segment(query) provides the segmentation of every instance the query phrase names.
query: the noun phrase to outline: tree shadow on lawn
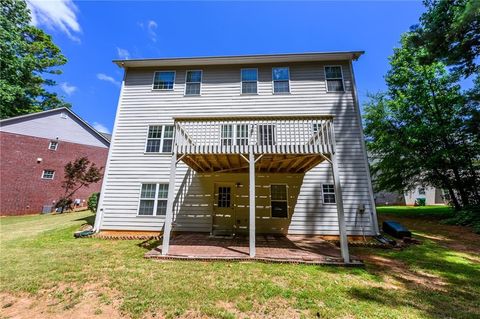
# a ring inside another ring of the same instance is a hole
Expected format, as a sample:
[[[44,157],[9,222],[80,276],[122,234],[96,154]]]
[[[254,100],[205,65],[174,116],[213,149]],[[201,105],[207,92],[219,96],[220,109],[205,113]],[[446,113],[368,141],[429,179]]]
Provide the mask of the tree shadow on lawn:
[[[84,221],[84,223],[94,226],[95,221],[95,217],[96,215],[95,214],[81,218],[74,220],[77,221]]]
[[[452,251],[440,246],[424,237],[424,244],[409,247],[401,251],[394,251],[374,252],[370,249],[356,249],[356,254],[365,260],[367,266],[366,271],[378,277],[384,283],[386,287],[356,287],[349,290],[349,295],[356,300],[367,302],[374,302],[380,305],[387,305],[394,308],[401,307],[409,307],[419,310],[432,317],[473,318],[480,318],[480,262],[467,258],[465,254]]]

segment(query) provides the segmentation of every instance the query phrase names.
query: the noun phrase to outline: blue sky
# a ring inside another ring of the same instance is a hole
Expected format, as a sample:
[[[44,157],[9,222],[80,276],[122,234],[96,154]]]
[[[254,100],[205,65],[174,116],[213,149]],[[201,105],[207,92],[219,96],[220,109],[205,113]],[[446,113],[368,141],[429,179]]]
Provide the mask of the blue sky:
[[[34,24],[49,33],[69,61],[63,68],[64,74],[55,78],[59,84],[57,90],[72,105],[75,112],[102,131],[112,130],[123,71],[112,63],[112,59],[127,58],[181,57],[198,56],[281,53],[353,50],[365,50],[366,54],[354,64],[358,88],[361,101],[365,100],[367,92],[376,92],[385,89],[383,77],[388,69],[388,59],[403,33],[416,23],[424,9],[420,1],[395,1],[346,2],[342,1],[278,2],[180,2],[147,1],[143,2],[117,1],[81,1],[61,0],[55,1],[29,0],[29,5],[33,10]]]

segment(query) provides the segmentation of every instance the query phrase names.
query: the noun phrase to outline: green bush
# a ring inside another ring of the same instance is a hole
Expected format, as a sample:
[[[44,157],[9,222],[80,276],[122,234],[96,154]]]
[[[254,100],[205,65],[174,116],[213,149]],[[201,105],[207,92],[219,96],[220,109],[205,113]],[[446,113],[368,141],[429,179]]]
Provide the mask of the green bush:
[[[426,204],[426,199],[424,198],[417,198],[415,202],[415,206],[425,206]]]
[[[466,208],[460,211],[456,212],[454,217],[446,219],[442,222],[453,225],[469,226],[473,228],[475,232],[480,234],[480,206],[478,207],[472,207]]]
[[[95,213],[97,210],[98,205],[98,201],[100,194],[99,192],[95,192],[97,193],[92,193],[90,197],[89,196],[87,204],[89,209],[89,210]]]

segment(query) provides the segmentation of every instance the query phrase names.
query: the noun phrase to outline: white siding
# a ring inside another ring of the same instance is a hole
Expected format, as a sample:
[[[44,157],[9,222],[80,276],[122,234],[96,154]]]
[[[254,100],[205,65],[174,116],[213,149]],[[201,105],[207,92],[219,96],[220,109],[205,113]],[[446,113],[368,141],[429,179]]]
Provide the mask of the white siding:
[[[102,140],[83,123],[79,121],[68,112],[59,112],[49,112],[36,114],[30,117],[21,118],[9,121],[1,126],[0,130],[6,132],[36,137],[68,142],[107,148],[108,144],[106,141]]]
[[[170,170],[170,155],[160,155],[144,154],[148,124],[173,124],[172,117],[183,115],[193,116],[218,115],[285,115],[306,114],[335,116],[336,143],[341,181],[343,189],[347,229],[349,234],[372,234],[376,231],[372,227],[373,207],[361,138],[348,61],[337,61],[326,65],[342,65],[346,92],[342,93],[327,93],[323,62],[286,64],[290,67],[290,95],[272,95],[272,66],[284,66],[284,64],[195,67],[203,70],[202,96],[184,96],[186,68],[176,68],[176,80],[173,92],[152,90],[152,80],[155,69],[128,69],[120,102],[115,131],[110,150],[110,159],[103,190],[103,201],[99,204],[105,215],[99,229],[136,230],[162,230],[164,217],[137,217],[141,182],[168,182]],[[267,178],[258,177],[258,188],[267,188],[272,179],[287,181],[292,189],[298,184],[293,211],[286,225],[276,225],[293,234],[338,234],[336,206],[322,204],[321,191],[322,183],[332,183],[331,167],[325,162],[303,176],[271,176]],[[213,183],[219,180],[242,182],[248,190],[248,179],[240,174],[225,174],[216,177],[191,174],[186,177],[191,180],[188,189],[184,189],[186,196],[177,215],[173,230],[189,230],[210,231],[211,218]],[[257,67],[259,72],[258,95],[240,95],[240,68]],[[177,172],[177,191],[181,186],[188,168],[181,163]],[[359,204],[365,205],[366,213],[362,216],[356,215]],[[263,214],[257,206],[257,220]]]

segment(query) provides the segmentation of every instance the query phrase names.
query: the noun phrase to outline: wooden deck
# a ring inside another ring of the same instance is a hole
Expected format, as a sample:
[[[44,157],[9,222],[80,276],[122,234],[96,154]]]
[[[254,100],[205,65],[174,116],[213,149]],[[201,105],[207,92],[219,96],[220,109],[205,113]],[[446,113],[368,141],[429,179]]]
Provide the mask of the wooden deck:
[[[356,266],[363,266],[362,262],[353,258],[350,264],[345,264],[342,259],[340,249],[328,242],[318,237],[269,235],[256,235],[256,254],[254,258],[249,257],[249,245],[248,238],[244,237],[226,238],[214,238],[204,233],[186,233],[180,234],[171,239],[169,253],[165,256],[161,254],[161,245],[157,247],[145,254],[145,258],[150,258],[164,260],[174,259],[179,260],[224,261],[256,261],[272,263],[285,263],[327,265]]]

